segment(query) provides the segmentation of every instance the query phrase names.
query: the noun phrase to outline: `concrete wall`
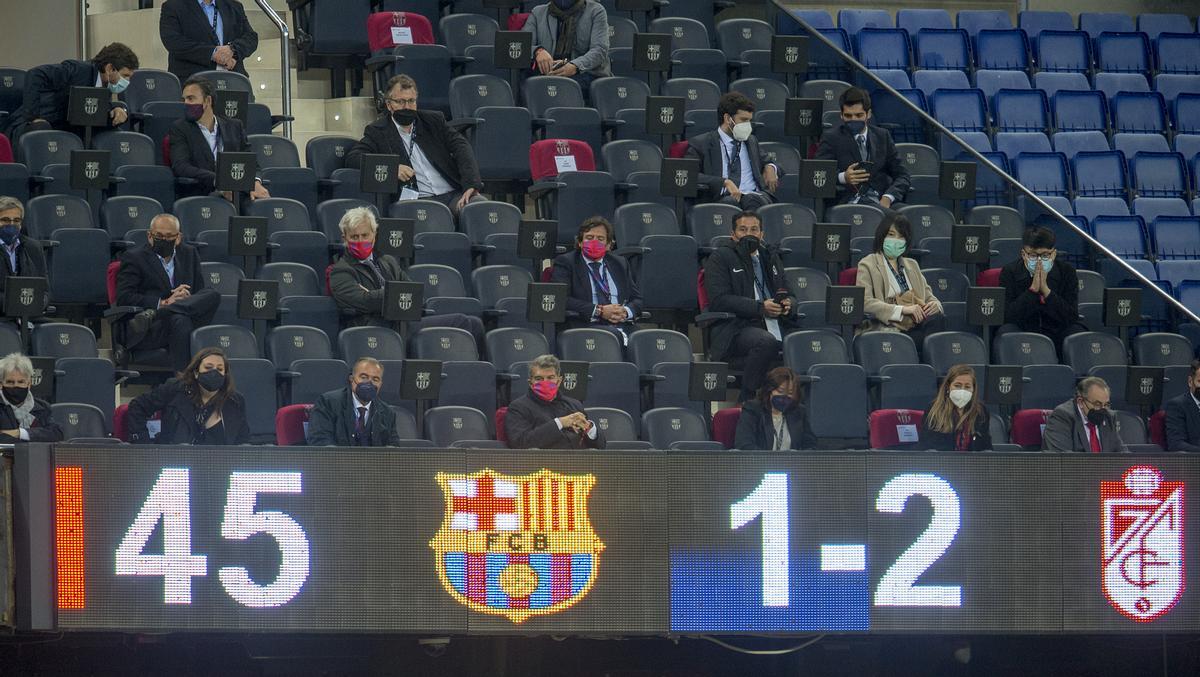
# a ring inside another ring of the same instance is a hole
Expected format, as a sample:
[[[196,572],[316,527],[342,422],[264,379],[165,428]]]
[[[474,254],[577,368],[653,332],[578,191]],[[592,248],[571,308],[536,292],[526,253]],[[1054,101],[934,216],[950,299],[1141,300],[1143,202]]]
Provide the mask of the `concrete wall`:
[[[0,45],[0,65],[7,67],[28,68],[46,63],[84,57],[78,53],[80,1],[76,0],[0,0],[0,26],[5,27]]]

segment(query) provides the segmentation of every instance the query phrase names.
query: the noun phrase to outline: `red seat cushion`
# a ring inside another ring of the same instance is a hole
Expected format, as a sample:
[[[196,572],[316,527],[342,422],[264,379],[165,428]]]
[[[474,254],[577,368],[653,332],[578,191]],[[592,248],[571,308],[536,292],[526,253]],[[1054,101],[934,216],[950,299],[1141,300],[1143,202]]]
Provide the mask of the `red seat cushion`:
[[[5,135],[0,133],[0,163],[10,163],[14,162],[14,157],[10,139]]]
[[[729,407],[717,411],[714,415],[712,421],[712,436],[714,440],[720,442],[728,449],[733,449],[735,441],[736,430],[740,417],[741,407]]]
[[[369,48],[373,52],[391,49],[400,44],[434,44],[432,27],[430,21],[422,15],[408,12],[379,12],[369,15],[367,25]],[[411,37],[411,42],[407,41],[405,37]],[[393,33],[393,28],[399,29]]]
[[[852,286],[856,284],[857,276],[857,267],[852,268],[846,268],[841,271],[838,276],[838,285],[845,286]]]
[[[923,420],[924,412],[920,410],[908,409],[880,409],[871,413],[869,419],[870,443],[873,449],[885,449],[913,443],[909,441],[901,442],[900,437],[901,426],[915,426],[915,431],[920,431]]]
[[[120,267],[120,260],[112,261],[108,264],[106,272],[106,284],[108,301],[110,305],[116,305],[117,291],[117,279]]]
[[[522,30],[531,13],[526,12],[510,14],[507,20],[507,30],[512,31]]]
[[[581,171],[595,171],[595,164],[594,155],[590,147],[586,142],[570,139],[547,139],[535,142],[530,148],[529,157],[532,178],[536,181],[546,180],[559,174],[558,164],[554,158],[570,156],[574,158],[576,170]]]
[[[1160,410],[1152,415],[1149,420],[1149,432],[1151,441],[1165,450],[1167,449],[1167,442],[1165,428],[1165,411]]]
[[[302,445],[306,443],[304,424],[309,418],[309,414],[312,405],[306,404],[293,404],[278,409],[275,417],[276,437],[276,444],[281,446]]]
[[[977,286],[994,287],[1000,286],[999,281],[1002,268],[991,268],[979,272],[976,281]]]
[[[668,154],[670,158],[684,158],[690,145],[687,140],[673,142],[669,148]]]
[[[495,420],[496,440],[507,443],[507,438],[505,426],[505,421],[508,407],[500,407],[495,414]]]
[[[1042,448],[1042,432],[1052,410],[1032,409],[1016,411],[1012,419],[1012,428],[1010,436],[1012,443],[1029,448]]]

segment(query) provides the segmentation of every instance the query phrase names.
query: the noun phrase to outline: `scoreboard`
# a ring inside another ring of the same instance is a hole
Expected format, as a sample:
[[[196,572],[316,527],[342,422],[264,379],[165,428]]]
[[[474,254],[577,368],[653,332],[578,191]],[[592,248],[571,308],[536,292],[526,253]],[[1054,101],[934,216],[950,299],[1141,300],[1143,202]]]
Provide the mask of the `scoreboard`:
[[[574,452],[232,447],[225,448],[31,445],[16,450],[29,457],[14,481],[27,496],[45,495],[51,517],[16,529],[32,582],[21,589],[41,626],[67,630],[645,634],[864,632],[893,633],[1192,633],[1200,631],[1199,458],[1183,455],[1102,455],[819,452],[796,453]]]

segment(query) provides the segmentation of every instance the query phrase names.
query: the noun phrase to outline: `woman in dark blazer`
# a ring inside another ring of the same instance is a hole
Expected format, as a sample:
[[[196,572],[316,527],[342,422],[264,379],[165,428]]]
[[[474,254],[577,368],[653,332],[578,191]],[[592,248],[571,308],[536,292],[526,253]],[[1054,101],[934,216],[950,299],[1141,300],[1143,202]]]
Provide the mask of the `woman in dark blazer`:
[[[215,445],[234,445],[248,443],[249,430],[244,399],[237,391],[224,354],[219,348],[210,347],[199,350],[179,376],[150,391],[137,397],[130,403],[127,416],[130,442],[137,443]],[[156,412],[161,413],[161,432],[151,441],[146,423]]]
[[[799,384],[795,372],[786,367],[778,367],[768,372],[766,380],[759,390],[756,398],[746,401],[743,405],[736,430],[734,448],[742,450],[795,450],[816,448],[817,441],[811,430],[806,409],[799,401]]]
[[[948,372],[934,400],[924,417],[918,447],[926,449],[945,451],[976,451],[989,450],[993,447],[990,435],[990,414],[982,402],[974,370],[966,365],[955,365]]]
[[[63,440],[63,431],[53,420],[50,405],[45,401],[35,398],[30,391],[34,369],[29,358],[19,353],[12,353],[0,359],[0,443],[10,443],[19,441],[54,442]]]

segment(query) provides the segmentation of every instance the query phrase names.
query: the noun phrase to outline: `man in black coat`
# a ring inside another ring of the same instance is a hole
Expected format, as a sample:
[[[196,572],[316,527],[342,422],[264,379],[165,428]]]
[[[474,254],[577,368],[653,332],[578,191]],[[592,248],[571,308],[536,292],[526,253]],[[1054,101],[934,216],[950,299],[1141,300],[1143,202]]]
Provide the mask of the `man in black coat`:
[[[752,136],[752,121],[756,105],[739,92],[730,92],[721,97],[718,107],[719,129],[698,135],[689,140],[686,157],[700,160],[698,182],[708,188],[709,201],[733,205],[749,211],[776,202],[774,195],[783,172],[761,151],[757,139]]]
[[[486,200],[481,194],[483,184],[471,145],[462,135],[448,126],[440,111],[417,110],[418,91],[416,83],[409,76],[401,74],[389,79],[386,90],[386,106],[388,114],[365,128],[363,137],[351,149],[346,157],[346,167],[360,168],[364,154],[387,154],[400,156],[398,176],[404,190],[400,199],[432,199],[448,206],[455,215],[469,202]]]
[[[559,255],[554,260],[551,282],[568,284],[567,308],[570,314],[565,328],[599,328],[615,333],[623,344],[627,345],[629,333],[636,329],[635,321],[641,311],[642,297],[624,258],[609,251],[615,244],[612,224],[600,216],[587,219],[581,226],[576,240],[577,250]]]
[[[378,398],[383,382],[383,365],[375,358],[363,357],[354,364],[346,387],[325,393],[320,396],[310,412],[307,442],[313,446],[360,446],[365,447],[398,446],[399,438],[396,428],[396,415],[387,404]]]
[[[5,265],[0,266],[0,299],[3,295],[8,276],[35,277],[47,277],[47,269],[45,257],[40,242],[22,233],[24,209],[20,201],[15,198],[7,196],[0,196],[0,253],[4,253],[3,260]]]
[[[902,201],[910,188],[909,172],[900,158],[890,132],[872,124],[871,102],[869,94],[861,88],[851,87],[843,92],[839,101],[843,124],[824,131],[814,158],[837,161],[837,203],[855,203],[876,204],[885,208],[894,208],[893,204]]]
[[[168,52],[168,70],[182,82],[201,71],[223,69],[247,75],[244,63],[258,48],[258,36],[250,24],[242,4],[236,0],[166,0],[162,5],[159,28],[161,41]]]
[[[711,327],[709,351],[713,358],[731,362],[743,360],[744,373],[740,401],[752,398],[765,381],[769,368],[777,356],[784,336],[795,327],[792,317],[796,301],[788,289],[782,262],[774,249],[763,244],[762,220],[754,212],[743,212],[734,218],[731,242],[719,247],[709,256],[704,265],[704,287],[708,301],[706,311],[732,313],[734,318],[715,322]]]
[[[530,392],[512,401],[505,416],[505,428],[508,446],[514,449],[578,449],[583,448],[604,449],[607,441],[594,423],[588,419],[581,403],[557,392],[562,379],[559,360],[554,355],[542,355],[531,361],[529,382]]]
[[[1061,355],[1062,341],[1066,336],[1088,330],[1079,322],[1078,299],[1078,277],[1072,265],[1056,258],[1055,233],[1044,226],[1025,229],[1021,254],[1017,260],[1005,265],[1000,274],[999,284],[1006,291],[1005,322],[997,331],[997,335],[1015,331],[1040,333],[1049,337]]]
[[[1171,399],[1162,405],[1165,413],[1166,451],[1200,452],[1200,400],[1196,395],[1200,390],[1200,360],[1191,362],[1188,383],[1188,392]]]
[[[181,186],[177,191],[179,197],[210,194],[215,190],[216,158],[219,152],[247,152],[251,151],[243,126],[239,120],[216,115],[213,108],[213,84],[203,77],[193,77],[185,82],[182,90],[183,102],[187,107],[187,118],[173,123],[168,133],[172,171],[176,177],[193,179],[198,182],[194,187]],[[251,200],[271,197],[260,181],[256,179],[255,188],[249,195]]]
[[[112,43],[104,47],[91,61],[71,60],[35,67],[28,72],[21,106],[0,122],[0,132],[8,135],[13,142],[24,132],[45,129],[55,129],[73,132],[83,137],[84,129],[68,125],[68,111],[71,88],[76,87],[107,87],[113,94],[119,94],[127,88],[134,71],[139,67],[138,57],[129,47],[121,43]],[[127,113],[121,105],[112,104],[109,116],[111,126],[116,127],[127,121]]]
[[[198,254],[192,246],[183,245],[178,218],[168,214],[161,214],[152,220],[145,247],[127,250],[122,256],[117,279],[117,305],[137,306],[145,309],[129,320],[125,347],[149,349],[167,346],[173,368],[182,372],[191,358],[190,337],[194,329],[209,324],[219,305],[220,297],[216,290],[205,287]]]

